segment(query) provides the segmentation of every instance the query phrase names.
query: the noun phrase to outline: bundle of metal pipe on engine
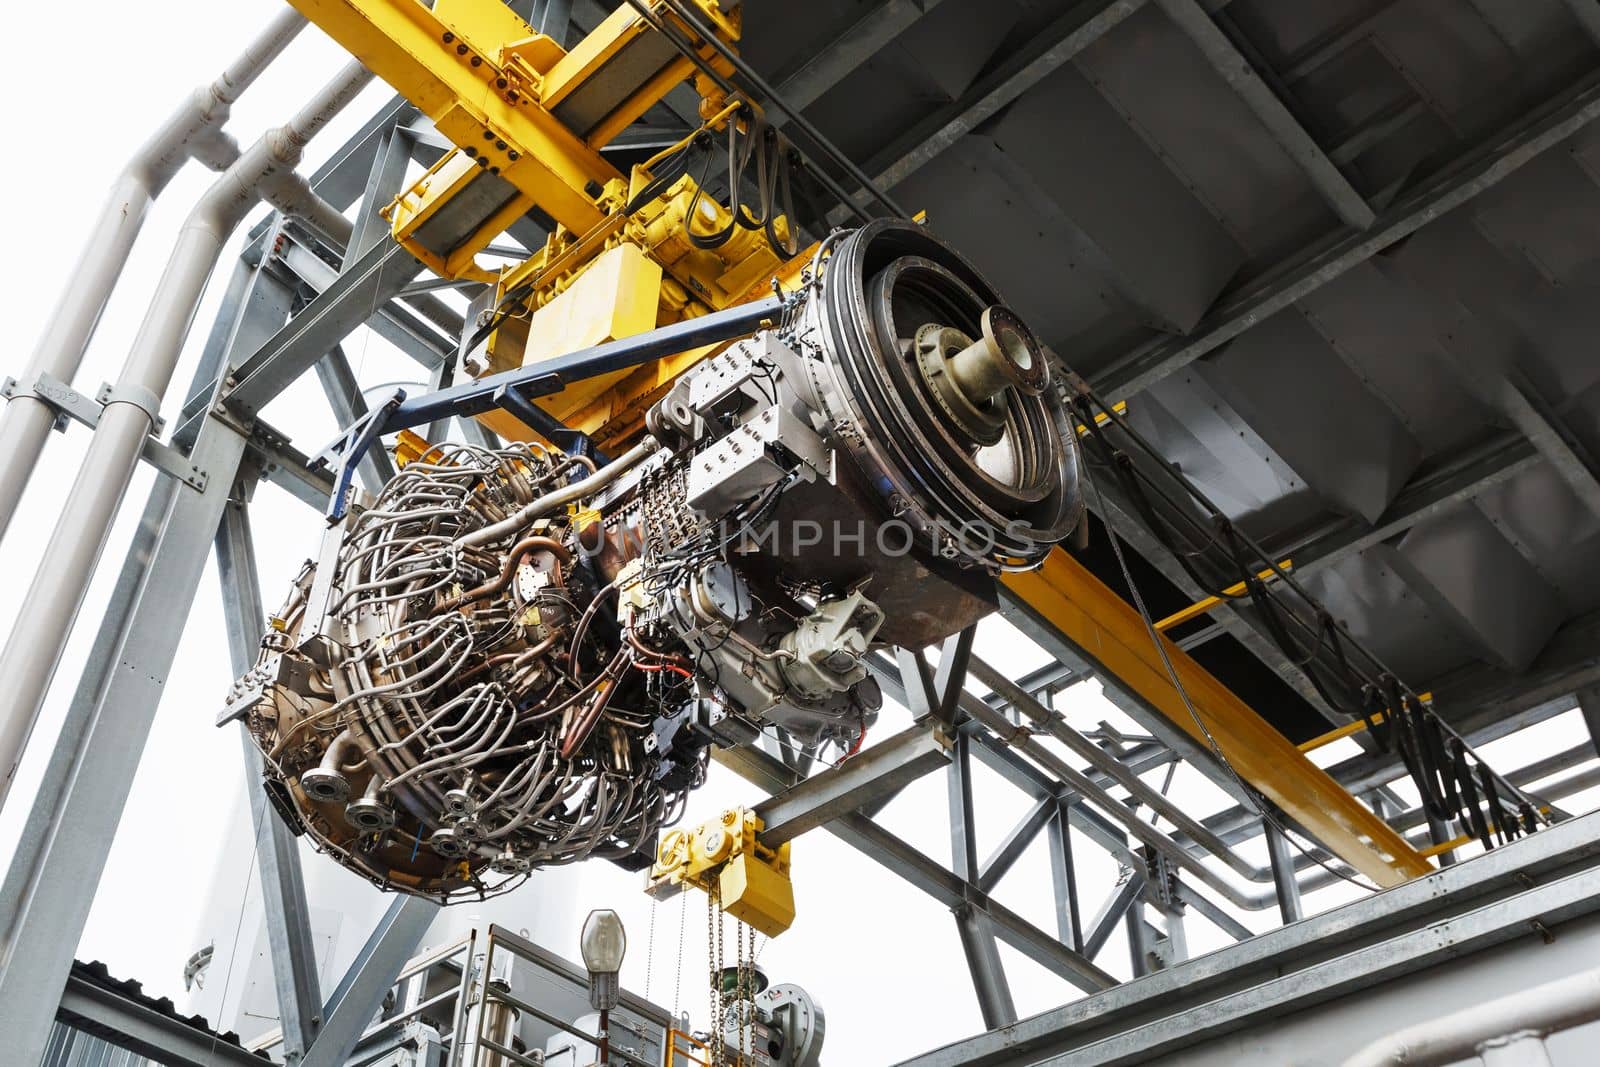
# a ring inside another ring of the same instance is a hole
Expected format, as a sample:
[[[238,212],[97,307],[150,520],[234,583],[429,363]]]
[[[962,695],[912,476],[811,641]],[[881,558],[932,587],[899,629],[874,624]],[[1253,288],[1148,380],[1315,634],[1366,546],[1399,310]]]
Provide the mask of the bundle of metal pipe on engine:
[[[920,647],[959,631],[993,609],[993,574],[1032,565],[1072,530],[1081,513],[1073,437],[1040,344],[971,265],[922,227],[880,220],[827,243],[774,326],[735,344],[684,377],[647,414],[650,436],[605,465],[528,442],[493,451],[459,444],[430,449],[409,462],[373,501],[344,514],[273,620],[259,665],[236,685],[227,713],[243,715],[268,764],[271,790],[282,810],[339,860],[383,886],[446,899],[502,892],[533,868],[597,856],[642,866],[703,776],[709,747],[745,744],[774,729],[807,751],[854,751],[882,703],[864,658],[878,644]]]

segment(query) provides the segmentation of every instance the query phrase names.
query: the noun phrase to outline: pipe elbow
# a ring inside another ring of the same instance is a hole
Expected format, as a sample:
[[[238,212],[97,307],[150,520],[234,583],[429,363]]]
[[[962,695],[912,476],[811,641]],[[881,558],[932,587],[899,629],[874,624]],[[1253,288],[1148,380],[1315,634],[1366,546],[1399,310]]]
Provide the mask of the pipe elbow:
[[[231,115],[232,98],[218,94],[215,83],[197,86],[191,93],[189,99],[189,107],[198,127],[221,127]]]
[[[292,122],[269,130],[263,137],[262,141],[274,163],[292,168],[300,162],[308,138],[296,128]]]
[[[185,230],[205,230],[219,245],[225,242],[235,227],[241,222],[252,206],[260,201],[259,186],[272,169],[263,159],[264,154],[259,141],[225,171],[198,199],[185,224]]]

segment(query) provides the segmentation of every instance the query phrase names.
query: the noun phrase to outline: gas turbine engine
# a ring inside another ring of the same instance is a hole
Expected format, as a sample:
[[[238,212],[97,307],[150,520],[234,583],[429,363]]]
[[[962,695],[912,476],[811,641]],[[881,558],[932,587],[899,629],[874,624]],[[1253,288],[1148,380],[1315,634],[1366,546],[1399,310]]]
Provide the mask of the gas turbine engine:
[[[228,699],[265,755],[267,788],[280,812],[341,862],[382,886],[446,901],[501,892],[538,867],[598,856],[641,867],[704,775],[710,747],[750,743],[764,730],[803,753],[857,748],[882,702],[864,659],[875,644],[918,648],[956,632],[992,609],[995,572],[1034,565],[1081,517],[1073,427],[1051,382],[1047,354],[970,265],[921,227],[884,219],[826,241],[778,323],[694,369],[649,411],[645,439],[604,466],[525,443],[494,450],[448,444],[406,465],[371,503],[328,529],[320,559],[306,566],[264,640],[261,658]]]

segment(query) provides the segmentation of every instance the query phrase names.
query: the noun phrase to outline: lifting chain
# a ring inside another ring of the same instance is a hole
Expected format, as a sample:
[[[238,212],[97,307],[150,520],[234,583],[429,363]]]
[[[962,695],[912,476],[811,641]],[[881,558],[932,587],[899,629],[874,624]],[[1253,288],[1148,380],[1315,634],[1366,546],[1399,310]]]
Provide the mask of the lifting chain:
[[[722,989],[721,976],[723,965],[723,954],[721,914],[717,906],[718,891],[715,885],[707,892],[708,912],[708,957],[710,961],[711,1001],[711,1030],[710,1034],[711,1060],[713,1067],[723,1067],[726,1061],[724,1040],[725,1002]]]
[[[688,897],[688,893],[680,893],[681,902],[680,909],[680,919],[678,935],[672,1006],[672,1014],[675,1021],[679,1018],[681,983],[684,953],[686,920]]]
[[[652,899],[651,903],[646,952],[646,971],[644,991],[644,996],[647,1001],[650,995],[653,968],[656,915],[659,905],[658,901]]]
[[[725,968],[725,940],[723,919],[718,890],[714,887],[708,894],[708,958],[711,963],[711,1064],[715,1067],[742,1067],[753,1062],[752,1036],[753,1004],[756,994],[755,955],[756,929],[739,920],[734,919],[735,960],[733,989],[726,989],[723,979]],[[724,1038],[730,1022],[730,1014],[738,1033],[733,1062],[729,1063]]]

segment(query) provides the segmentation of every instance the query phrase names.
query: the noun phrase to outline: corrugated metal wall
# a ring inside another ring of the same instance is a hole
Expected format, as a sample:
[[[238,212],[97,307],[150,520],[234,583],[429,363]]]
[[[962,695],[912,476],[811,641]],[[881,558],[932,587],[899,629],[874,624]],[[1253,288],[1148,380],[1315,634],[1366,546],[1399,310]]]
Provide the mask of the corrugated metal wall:
[[[54,1026],[40,1067],[161,1067],[156,1062],[59,1022]]]

